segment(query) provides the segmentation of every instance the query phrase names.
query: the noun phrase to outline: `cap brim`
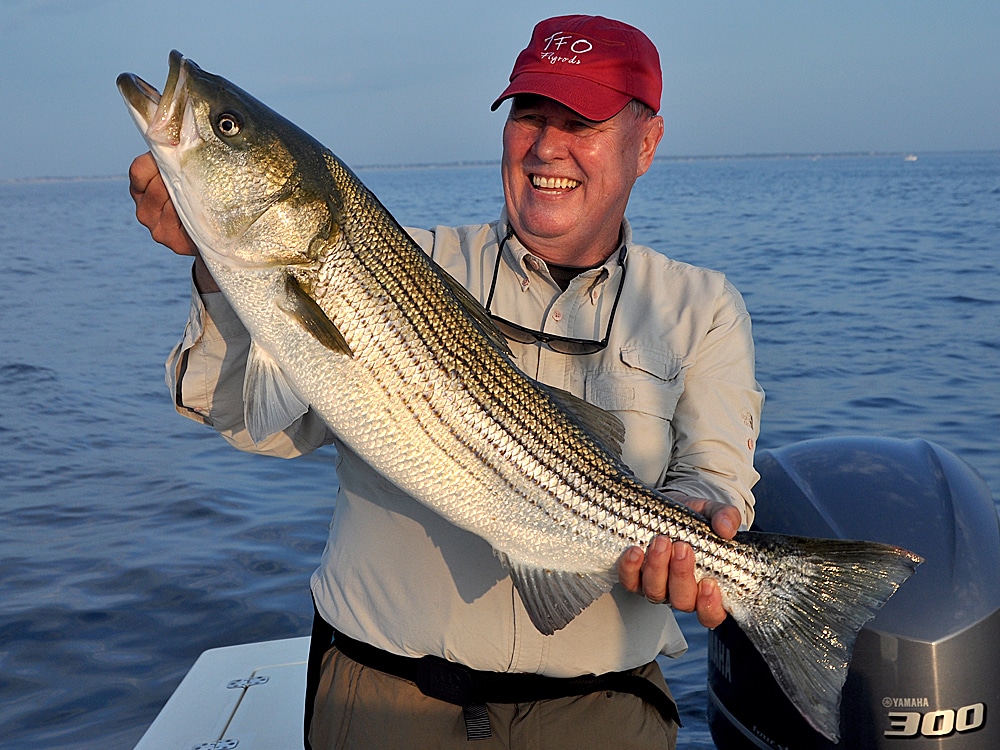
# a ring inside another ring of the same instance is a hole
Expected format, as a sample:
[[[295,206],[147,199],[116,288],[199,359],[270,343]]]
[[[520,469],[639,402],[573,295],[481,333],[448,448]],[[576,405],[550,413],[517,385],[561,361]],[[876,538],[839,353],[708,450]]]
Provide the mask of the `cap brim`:
[[[526,72],[517,76],[491,106],[491,110],[496,110],[504,100],[520,94],[533,94],[554,100],[576,112],[588,120],[601,121],[609,119],[617,114],[631,101],[632,97],[619,91],[590,80],[571,76],[532,72]]]

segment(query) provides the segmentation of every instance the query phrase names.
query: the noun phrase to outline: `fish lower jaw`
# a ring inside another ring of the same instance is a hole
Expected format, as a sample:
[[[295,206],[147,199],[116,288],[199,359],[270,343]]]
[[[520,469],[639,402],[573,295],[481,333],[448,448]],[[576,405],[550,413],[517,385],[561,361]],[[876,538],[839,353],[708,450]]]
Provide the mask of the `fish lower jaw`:
[[[141,132],[145,133],[155,117],[161,97],[159,91],[138,76],[130,73],[122,73],[115,82],[125,101],[130,115]]]

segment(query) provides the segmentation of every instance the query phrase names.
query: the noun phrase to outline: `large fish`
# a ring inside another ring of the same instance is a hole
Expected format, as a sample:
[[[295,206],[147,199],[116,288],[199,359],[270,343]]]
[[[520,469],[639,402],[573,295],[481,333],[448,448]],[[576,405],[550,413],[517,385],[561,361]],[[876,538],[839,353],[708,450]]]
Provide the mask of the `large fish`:
[[[245,384],[246,422],[255,441],[281,430],[311,406],[343,441],[391,481],[453,523],[488,540],[506,566],[535,626],[546,635],[557,631],[616,583],[616,561],[626,548],[663,534],[693,546],[699,576],[718,580],[726,608],[756,645],[790,699],[819,731],[833,740],[838,736],[840,696],[856,634],[920,563],[919,556],[892,546],[862,542],[813,540],[746,532],[727,542],[714,534],[704,518],[636,480],[620,458],[621,424],[615,418],[565,393],[534,382],[516,369],[504,339],[480,304],[428,258],[350,170],[317,141],[232,84],[173,52],[163,94],[131,73],[116,82],[158,165],[182,220],[218,284],[249,331],[253,341]]]

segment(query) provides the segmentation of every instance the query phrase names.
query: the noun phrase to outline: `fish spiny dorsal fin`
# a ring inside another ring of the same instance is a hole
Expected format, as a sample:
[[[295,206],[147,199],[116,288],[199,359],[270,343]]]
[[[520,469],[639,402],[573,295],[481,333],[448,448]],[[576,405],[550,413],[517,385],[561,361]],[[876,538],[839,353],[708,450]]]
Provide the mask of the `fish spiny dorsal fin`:
[[[498,557],[508,570],[531,621],[541,634],[550,635],[563,628],[599,597],[611,590],[616,580],[609,572],[605,574],[585,574],[569,571],[556,571],[519,563],[511,560],[507,555],[497,552]]]
[[[439,265],[416,244],[405,230],[383,207],[377,196],[367,189],[350,169],[332,154],[326,153],[325,158],[329,169],[336,176],[346,177],[352,185],[352,199],[368,203],[373,206],[362,213],[371,213],[373,209],[384,214],[391,226],[412,245],[412,249],[423,257],[437,273],[447,288],[453,293],[463,310],[479,324],[484,334],[493,346],[508,356],[513,356],[506,339],[496,326],[488,312],[476,298],[460,283]]]
[[[616,457],[621,459],[626,432],[623,422],[615,415],[582,399],[567,391],[536,382],[539,388],[548,392],[558,405],[578,419],[604,447]]]
[[[434,270],[465,312],[478,323],[483,333],[492,345],[508,356],[514,356],[506,339],[494,322],[489,313],[471,293],[421,249],[405,230],[382,205],[377,196],[365,187],[349,167],[332,154],[328,153],[325,155],[327,166],[334,175],[349,180],[352,187],[351,200],[368,204],[364,211],[354,211],[361,216],[373,213],[383,214],[387,224],[409,243],[413,251],[419,253]]]
[[[488,312],[476,298],[463,286],[442,268],[434,264],[445,284],[454,295],[467,314],[479,323],[484,333],[492,344],[498,349],[509,356],[513,356],[506,339],[497,327]]]

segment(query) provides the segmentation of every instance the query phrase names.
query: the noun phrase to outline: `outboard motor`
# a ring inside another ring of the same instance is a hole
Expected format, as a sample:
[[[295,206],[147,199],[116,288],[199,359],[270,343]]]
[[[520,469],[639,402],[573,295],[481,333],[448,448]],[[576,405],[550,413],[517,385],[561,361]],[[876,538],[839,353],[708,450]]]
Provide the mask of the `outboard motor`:
[[[731,618],[708,635],[709,725],[719,750],[764,748],[779,749],[922,750],[926,748],[993,750],[1000,748],[1000,525],[996,507],[984,480],[955,455],[927,441],[863,437],[809,440],[772,451],[759,451],[756,463],[761,479],[754,489],[757,512],[754,529],[815,537],[871,540],[898,545],[923,556],[926,560],[858,635],[842,697],[840,742],[835,745],[811,728],[783,694],[757,651]]]

